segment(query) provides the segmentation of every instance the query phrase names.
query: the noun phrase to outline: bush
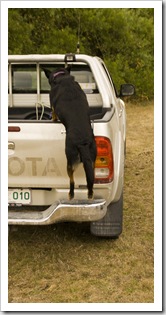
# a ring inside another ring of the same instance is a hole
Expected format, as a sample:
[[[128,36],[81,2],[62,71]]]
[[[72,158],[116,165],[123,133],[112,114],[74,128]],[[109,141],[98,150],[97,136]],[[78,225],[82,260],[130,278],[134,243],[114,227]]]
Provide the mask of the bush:
[[[141,9],[136,9],[9,9],[9,54],[33,54],[38,53],[42,54],[76,52],[77,41],[80,40],[80,51],[87,54],[96,55],[103,58],[112,76],[118,90],[121,83],[132,83],[136,86],[137,98],[142,99],[152,99],[154,94],[154,86],[153,82],[154,76],[153,64],[154,60],[153,52],[154,42],[154,14],[153,9]]]

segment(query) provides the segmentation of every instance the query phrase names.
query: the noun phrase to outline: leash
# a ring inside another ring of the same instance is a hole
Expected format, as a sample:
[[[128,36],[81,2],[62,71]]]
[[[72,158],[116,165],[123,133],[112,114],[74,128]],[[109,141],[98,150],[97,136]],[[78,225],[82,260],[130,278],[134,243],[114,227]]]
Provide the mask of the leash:
[[[36,120],[42,120],[44,112],[44,108],[46,107],[50,108],[51,107],[47,105],[42,102],[37,102],[36,104],[35,102],[36,112]],[[40,117],[39,119],[39,115],[38,111],[39,107],[42,107],[42,111]]]

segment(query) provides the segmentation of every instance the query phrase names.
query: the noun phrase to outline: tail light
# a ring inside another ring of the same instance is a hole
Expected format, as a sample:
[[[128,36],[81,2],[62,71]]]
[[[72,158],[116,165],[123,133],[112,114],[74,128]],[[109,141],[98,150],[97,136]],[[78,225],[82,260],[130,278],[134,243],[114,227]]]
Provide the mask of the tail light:
[[[20,132],[20,130],[21,130],[19,126],[9,126],[8,128],[8,132]]]
[[[106,137],[96,136],[95,139],[97,147],[97,157],[95,163],[95,183],[108,183],[112,181],[113,180],[114,172],[113,155],[111,142],[110,142],[109,138]]]

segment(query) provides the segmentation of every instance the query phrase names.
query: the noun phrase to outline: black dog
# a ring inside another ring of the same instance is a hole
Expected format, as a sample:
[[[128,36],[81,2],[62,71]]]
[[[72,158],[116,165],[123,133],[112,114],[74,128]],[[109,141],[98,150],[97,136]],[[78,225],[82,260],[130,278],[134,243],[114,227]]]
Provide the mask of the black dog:
[[[43,69],[51,87],[50,94],[50,102],[53,113],[53,118],[55,121],[55,114],[66,128],[66,140],[65,151],[67,159],[67,169],[68,175],[70,179],[70,186],[69,197],[70,199],[74,198],[74,177],[73,179],[74,166],[80,162],[84,163],[83,164],[86,176],[88,192],[88,197],[89,199],[93,198],[94,170],[94,164],[96,157],[96,145],[91,125],[89,113],[89,106],[85,94],[78,83],[74,79],[74,77],[70,75],[70,65],[66,68],[62,68],[52,72],[46,69]]]

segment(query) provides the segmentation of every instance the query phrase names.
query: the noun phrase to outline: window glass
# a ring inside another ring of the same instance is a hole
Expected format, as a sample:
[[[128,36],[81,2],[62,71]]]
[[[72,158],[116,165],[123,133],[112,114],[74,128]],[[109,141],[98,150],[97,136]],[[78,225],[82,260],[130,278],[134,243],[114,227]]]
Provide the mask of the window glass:
[[[115,85],[110,75],[110,74],[107,69],[104,63],[102,63],[102,65],[110,82],[111,85],[114,91],[116,96],[118,95]]]
[[[33,94],[37,93],[37,64],[12,64],[12,93],[21,94]],[[86,94],[99,93],[94,77],[89,66],[85,64],[72,64],[72,68],[70,73],[80,85]],[[40,74],[39,80],[40,82],[40,93],[44,93],[48,94],[50,90],[50,86],[47,78],[43,70],[45,68],[51,71],[60,68],[64,68],[64,63],[53,64],[48,63],[48,64],[39,64]]]
[[[37,93],[37,77],[36,66],[35,64],[31,64],[23,65],[19,64],[21,65],[12,65],[12,92],[15,93]]]

